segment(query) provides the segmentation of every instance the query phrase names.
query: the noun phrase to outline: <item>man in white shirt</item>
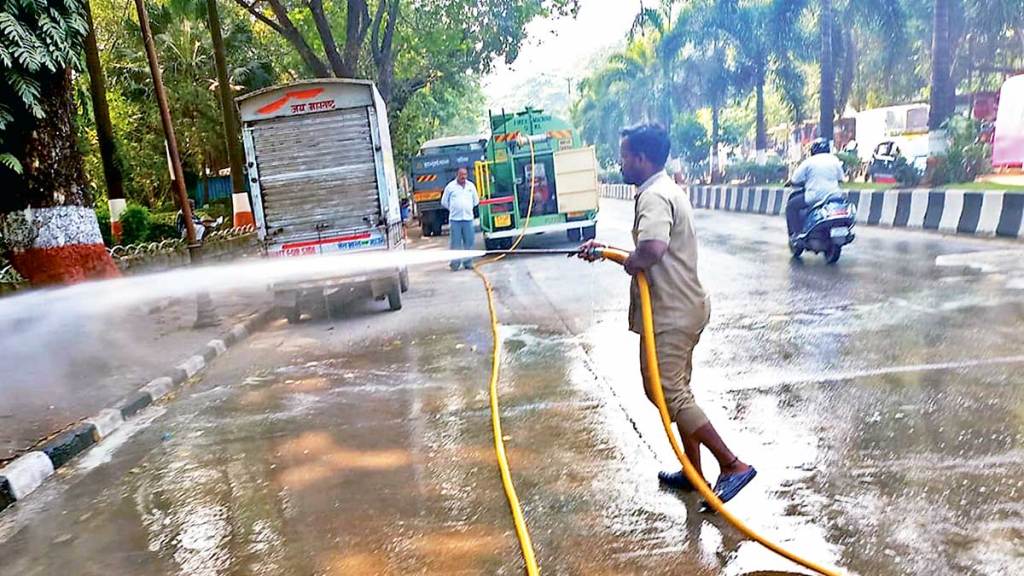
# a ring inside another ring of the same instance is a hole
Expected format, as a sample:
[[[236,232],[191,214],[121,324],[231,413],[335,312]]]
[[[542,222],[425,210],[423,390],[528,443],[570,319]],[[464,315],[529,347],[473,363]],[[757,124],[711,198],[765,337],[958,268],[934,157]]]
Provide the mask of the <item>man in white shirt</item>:
[[[830,152],[830,145],[827,140],[820,138],[812,143],[811,150],[812,156],[800,164],[790,179],[793,184],[805,186],[803,192],[794,192],[787,201],[786,213],[788,232],[791,239],[803,229],[803,210],[814,205],[831,196],[842,194],[840,183],[845,177],[842,161]]]
[[[474,184],[468,180],[468,170],[464,167],[458,169],[456,179],[447,184],[444,190],[441,201],[442,206],[449,211],[450,235],[450,249],[455,250],[472,250],[475,244],[474,219],[473,209],[479,205],[479,196]],[[453,271],[459,270],[460,266],[468,270],[472,267],[472,259],[451,260],[450,266]]]

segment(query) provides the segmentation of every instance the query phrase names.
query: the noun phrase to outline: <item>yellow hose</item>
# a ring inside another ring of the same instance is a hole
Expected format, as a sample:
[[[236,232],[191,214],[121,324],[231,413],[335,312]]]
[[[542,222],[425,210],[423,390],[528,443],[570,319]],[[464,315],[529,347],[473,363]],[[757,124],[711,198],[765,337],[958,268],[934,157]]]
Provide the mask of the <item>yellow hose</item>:
[[[497,388],[499,379],[501,358],[500,349],[499,325],[493,293],[493,288],[487,277],[481,272],[481,267],[500,261],[506,254],[501,255],[475,263],[472,269],[483,281],[487,296],[493,342],[489,395],[494,445],[502,483],[513,519],[514,527],[520,546],[527,574],[531,576],[539,575],[539,570],[530,536],[512,480],[501,427]],[[526,233],[532,213],[536,178],[533,173],[535,169],[535,153],[534,144],[530,141],[531,181],[529,202],[524,227],[509,250],[515,250],[521,242]]]
[[[655,337],[649,284],[645,274],[641,271],[637,276],[640,297],[644,339],[649,344],[645,346],[645,358],[655,400],[665,432],[687,478],[714,510],[743,534],[774,552],[817,573],[827,576],[838,576],[838,572],[822,566],[794,554],[755,532],[741,520],[725,509],[724,505],[696,470],[685,454],[673,432],[661,382],[655,343]],[[628,256],[627,252],[611,248],[604,248],[597,251],[601,257],[623,264]]]

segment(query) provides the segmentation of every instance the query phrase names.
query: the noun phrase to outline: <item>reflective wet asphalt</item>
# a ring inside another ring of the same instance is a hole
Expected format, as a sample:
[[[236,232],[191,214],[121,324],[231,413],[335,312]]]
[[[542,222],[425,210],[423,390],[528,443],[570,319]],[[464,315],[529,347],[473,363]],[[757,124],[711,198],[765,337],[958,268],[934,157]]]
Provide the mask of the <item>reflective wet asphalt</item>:
[[[6,575],[521,574],[522,565],[494,459],[486,394],[491,342],[484,293],[476,276],[436,265],[415,269],[403,311],[389,314],[380,303],[350,302],[293,326],[280,321],[218,359],[209,373],[88,452],[28,499],[0,514],[0,574]],[[1024,244],[865,228],[835,267],[812,255],[794,263],[785,250],[781,218],[698,211],[702,277],[712,296],[713,318],[697,349],[693,382],[698,400],[735,451],[760,471],[755,481],[728,506],[749,525],[806,557],[857,575],[1000,575],[1024,573]],[[802,574],[807,572],[751,543],[716,516],[699,512],[698,498],[659,488],[656,472],[678,467],[639,382],[637,338],[625,331],[628,279],[617,265],[541,257],[510,259],[487,269],[496,289],[503,334],[502,417],[513,475],[544,574]],[[631,203],[604,201],[598,238],[628,247]],[[414,241],[413,250],[439,247],[437,239]],[[552,238],[532,241],[538,248],[567,245]],[[717,473],[708,456],[705,473]]]

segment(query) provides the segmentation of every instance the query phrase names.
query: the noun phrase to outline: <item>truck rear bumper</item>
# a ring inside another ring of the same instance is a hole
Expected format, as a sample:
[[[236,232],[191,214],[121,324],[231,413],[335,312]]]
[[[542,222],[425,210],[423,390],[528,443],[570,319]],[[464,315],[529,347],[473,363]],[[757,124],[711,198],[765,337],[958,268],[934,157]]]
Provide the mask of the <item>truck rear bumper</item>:
[[[570,230],[596,226],[597,222],[597,217],[592,219],[580,220],[540,226],[532,226],[526,229],[525,235],[531,235],[555,232],[564,232]],[[518,237],[522,232],[521,229],[513,228],[513,229],[491,232],[484,232],[484,237],[488,239],[497,239]]]

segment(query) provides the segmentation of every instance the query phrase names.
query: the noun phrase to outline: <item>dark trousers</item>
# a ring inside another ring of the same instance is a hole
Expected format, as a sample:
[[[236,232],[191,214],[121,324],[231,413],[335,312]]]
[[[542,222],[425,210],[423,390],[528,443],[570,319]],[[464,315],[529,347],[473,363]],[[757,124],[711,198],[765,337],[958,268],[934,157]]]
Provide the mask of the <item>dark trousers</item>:
[[[789,197],[786,207],[786,217],[789,236],[791,237],[803,230],[803,212],[808,206],[805,199],[805,195],[803,191],[795,191]]]

